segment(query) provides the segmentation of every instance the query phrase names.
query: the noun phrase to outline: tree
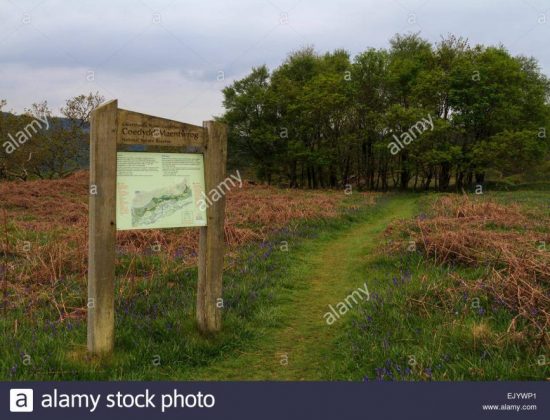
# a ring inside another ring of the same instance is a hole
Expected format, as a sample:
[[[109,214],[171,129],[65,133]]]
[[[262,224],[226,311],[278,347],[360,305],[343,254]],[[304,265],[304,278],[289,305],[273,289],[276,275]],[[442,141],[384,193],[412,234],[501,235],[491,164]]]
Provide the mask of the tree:
[[[269,84],[269,70],[264,66],[253,69],[251,74],[243,79],[236,82],[224,89],[224,105],[228,110],[222,118],[230,127],[229,140],[230,153],[235,159],[241,161],[252,161],[260,177],[270,183],[273,171],[277,160],[278,142],[275,108],[270,97]]]
[[[505,175],[525,171],[548,156],[546,133],[550,120],[549,83],[534,58],[514,57],[502,46],[472,46],[463,38],[449,35],[433,46],[417,34],[393,36],[388,49],[367,49],[352,60],[344,49],[319,55],[311,46],[292,52],[281,65],[270,72],[263,66],[224,90],[226,111],[225,118],[231,128],[230,147],[233,162],[240,165],[249,160],[267,182],[277,179],[292,187],[338,187],[350,183],[369,189],[418,188],[457,189],[485,181],[486,170],[499,170]],[[429,117],[433,124],[397,153],[391,154],[387,146],[393,139]],[[518,148],[517,157],[509,151]]]
[[[525,173],[531,167],[543,162],[548,152],[548,141],[544,138],[539,138],[538,131],[532,130],[527,130],[513,131],[505,130],[488,139],[482,141],[476,145],[473,151],[473,157],[476,167],[481,170],[494,169],[511,175]]]
[[[60,109],[62,115],[69,119],[72,123],[82,128],[88,125],[92,111],[105,101],[104,96],[100,95],[99,92],[93,93],[91,92],[87,95],[82,94],[67,100],[65,106]]]
[[[73,172],[84,164],[88,148],[87,132],[91,111],[104,100],[100,95],[91,93],[87,95],[80,95],[66,101],[66,106],[61,109],[61,113],[68,118],[54,117],[46,101],[34,104],[21,115],[17,115],[12,112],[0,114],[0,133],[3,139],[17,137],[18,133],[26,133],[27,140],[17,144],[17,148],[10,146],[5,142],[0,150],[0,178],[27,180],[31,178],[50,178],[63,177]],[[3,99],[0,103],[0,111],[7,104]]]

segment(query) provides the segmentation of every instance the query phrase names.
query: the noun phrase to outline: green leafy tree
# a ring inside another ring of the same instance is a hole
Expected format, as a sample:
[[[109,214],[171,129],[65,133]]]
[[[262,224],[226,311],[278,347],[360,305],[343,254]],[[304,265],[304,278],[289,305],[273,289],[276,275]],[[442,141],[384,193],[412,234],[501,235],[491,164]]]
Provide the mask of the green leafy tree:
[[[341,187],[349,183],[368,189],[409,188],[461,189],[485,181],[487,170],[504,176],[533,171],[534,166],[543,169],[548,156],[546,133],[550,121],[549,82],[533,58],[512,56],[503,46],[472,46],[463,38],[448,35],[433,45],[415,34],[393,36],[388,49],[368,49],[352,59],[343,49],[320,55],[310,46],[291,53],[282,64],[270,73],[265,66],[254,70],[251,74],[224,90],[226,111],[225,118],[231,128],[230,148],[233,163],[251,162],[263,179],[270,182],[274,179],[291,187]],[[395,154],[388,147],[392,141],[428,117],[433,124]]]

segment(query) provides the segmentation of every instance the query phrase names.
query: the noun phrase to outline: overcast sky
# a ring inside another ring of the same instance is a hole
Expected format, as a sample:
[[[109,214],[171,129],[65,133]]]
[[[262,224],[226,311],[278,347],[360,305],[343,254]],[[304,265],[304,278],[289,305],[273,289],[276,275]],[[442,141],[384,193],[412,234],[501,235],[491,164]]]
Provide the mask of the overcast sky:
[[[418,32],[431,42],[437,42],[441,36],[450,33],[468,38],[472,44],[503,44],[513,53],[536,57],[545,73],[550,75],[550,0],[292,0],[0,0],[0,98],[8,101],[7,109],[20,112],[34,102],[47,100],[56,114],[68,97],[97,90],[108,99],[119,98],[119,107],[196,124],[223,112],[221,88],[249,72],[251,67],[265,64],[272,69],[281,63],[289,52],[312,44],[320,53],[342,47],[354,55],[369,47],[387,47],[389,39],[396,33]]]

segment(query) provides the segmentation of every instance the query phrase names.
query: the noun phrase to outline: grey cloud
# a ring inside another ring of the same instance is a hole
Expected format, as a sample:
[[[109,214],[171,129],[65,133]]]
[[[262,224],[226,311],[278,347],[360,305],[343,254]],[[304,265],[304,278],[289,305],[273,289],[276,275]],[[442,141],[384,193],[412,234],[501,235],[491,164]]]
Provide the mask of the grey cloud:
[[[221,112],[221,88],[236,78],[242,77],[254,66],[265,64],[272,68],[282,63],[288,52],[312,43],[319,52],[344,47],[353,55],[369,47],[387,47],[389,39],[396,33],[416,31],[434,43],[447,32],[468,37],[471,43],[504,44],[512,53],[536,56],[545,72],[550,71],[550,52],[544,44],[550,32],[550,15],[543,0],[516,2],[465,0],[460,1],[412,0],[381,1],[345,0],[336,2],[328,0],[248,0],[244,1],[200,0],[181,1],[163,0],[120,1],[92,0],[69,2],[58,0],[23,0],[0,3],[0,97],[5,97],[17,111],[40,99],[48,99],[55,109],[62,105],[64,98],[97,88],[107,96],[118,95],[120,100],[131,98],[126,106],[140,109],[148,106],[149,95],[139,95],[145,82],[148,91],[157,92],[154,104],[162,115],[186,112],[185,107],[174,109],[175,104],[186,103],[180,96],[202,97],[200,101],[192,101],[194,108],[187,110],[194,116]],[[85,71],[94,71],[97,76],[95,84],[86,83]],[[220,83],[216,78],[222,70],[226,79]],[[546,13],[547,23],[540,23],[540,18]]]

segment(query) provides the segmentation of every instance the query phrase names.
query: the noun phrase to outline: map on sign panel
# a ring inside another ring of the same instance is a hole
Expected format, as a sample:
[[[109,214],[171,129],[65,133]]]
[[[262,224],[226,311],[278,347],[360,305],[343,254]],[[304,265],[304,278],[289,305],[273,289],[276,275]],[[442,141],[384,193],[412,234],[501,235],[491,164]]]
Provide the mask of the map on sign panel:
[[[134,196],[131,205],[132,226],[135,227],[152,225],[156,222],[175,213],[187,206],[192,204],[192,195],[190,187],[188,185],[188,177],[180,183],[171,185],[166,187],[150,190],[138,190],[134,191]]]
[[[118,152],[117,157],[117,230],[123,230],[203,226],[207,225],[204,202],[204,171],[203,156],[199,154],[168,153],[126,152]]]

